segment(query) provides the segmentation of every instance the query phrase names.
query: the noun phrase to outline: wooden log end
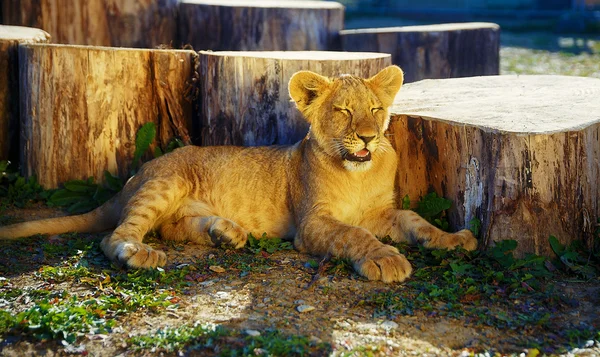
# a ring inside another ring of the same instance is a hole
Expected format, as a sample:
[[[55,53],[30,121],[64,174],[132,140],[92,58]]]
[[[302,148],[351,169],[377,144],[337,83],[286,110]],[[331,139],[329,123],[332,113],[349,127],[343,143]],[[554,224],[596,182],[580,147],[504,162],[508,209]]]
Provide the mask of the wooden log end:
[[[391,111],[390,137],[399,157],[398,184],[398,199],[407,194],[414,200],[432,191],[452,200],[455,204],[448,212],[450,223],[455,229],[468,227],[473,218],[481,220],[482,246],[506,239],[518,241],[517,254],[535,253],[549,256],[553,254],[548,239],[553,235],[564,245],[580,239],[590,246],[593,242],[600,211],[600,188],[597,181],[600,176],[600,100],[600,79],[562,76],[486,76],[455,79],[426,80],[406,85],[400,92]]]

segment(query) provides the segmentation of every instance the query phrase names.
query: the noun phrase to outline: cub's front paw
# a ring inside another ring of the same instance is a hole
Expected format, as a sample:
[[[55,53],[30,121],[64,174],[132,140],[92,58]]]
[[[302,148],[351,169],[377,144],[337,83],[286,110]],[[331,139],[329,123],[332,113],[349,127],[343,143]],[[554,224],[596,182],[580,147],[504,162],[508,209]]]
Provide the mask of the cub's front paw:
[[[452,249],[460,246],[465,249],[471,251],[477,249],[478,242],[470,230],[465,229],[455,233],[445,233],[437,243],[432,241],[425,243],[425,246],[429,248],[443,248]],[[434,244],[427,244],[429,243],[436,243]]]
[[[381,280],[386,283],[393,282],[401,282],[410,276],[412,269],[410,264],[404,255],[400,254],[396,248],[389,245],[384,245],[372,251],[365,257],[355,262],[354,265],[355,270],[370,280]]]
[[[154,268],[158,266],[164,266],[166,263],[166,254],[162,251],[153,249],[149,245],[137,242],[125,241],[115,242],[116,244],[110,244],[110,242],[105,242],[107,238],[102,242],[101,246],[105,254],[111,259],[120,265],[124,265],[130,268]]]

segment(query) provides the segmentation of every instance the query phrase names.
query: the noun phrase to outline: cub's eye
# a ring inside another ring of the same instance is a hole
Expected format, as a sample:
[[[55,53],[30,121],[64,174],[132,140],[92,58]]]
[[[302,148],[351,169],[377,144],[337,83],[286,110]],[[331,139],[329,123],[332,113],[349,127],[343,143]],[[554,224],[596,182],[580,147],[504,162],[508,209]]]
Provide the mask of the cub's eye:
[[[378,111],[383,110],[383,108],[381,107],[377,107],[375,108],[371,108],[371,111],[374,116]]]
[[[352,114],[351,110],[345,107],[342,107],[334,106],[334,110],[338,111],[348,116],[351,116]]]

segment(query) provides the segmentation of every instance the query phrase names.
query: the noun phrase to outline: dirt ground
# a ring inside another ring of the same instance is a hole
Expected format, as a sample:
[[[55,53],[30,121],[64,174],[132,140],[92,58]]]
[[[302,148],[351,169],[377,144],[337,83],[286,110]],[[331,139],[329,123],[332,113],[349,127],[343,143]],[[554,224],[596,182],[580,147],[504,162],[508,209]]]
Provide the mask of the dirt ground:
[[[59,341],[40,341],[23,333],[8,332],[0,337],[0,355],[7,356],[43,355],[48,356],[75,354],[94,356],[177,354],[182,355],[216,354],[214,349],[211,353],[182,349],[177,353],[150,349],[136,350],[127,343],[128,338],[171,327],[199,324],[226,327],[244,336],[254,336],[276,328],[287,335],[301,335],[315,343],[325,342],[330,345],[330,350],[319,350],[314,354],[353,355],[412,355],[427,356],[508,355],[535,356],[541,350],[551,354],[600,356],[600,342],[592,340],[580,341],[575,345],[539,345],[541,334],[553,335],[560,332],[538,328],[526,329],[484,325],[465,317],[437,316],[435,311],[393,315],[379,314],[368,300],[371,293],[395,289],[399,286],[364,280],[354,273],[313,268],[315,257],[288,250],[264,255],[269,263],[261,268],[244,271],[224,265],[219,269],[212,267],[210,273],[186,274],[189,284],[177,294],[177,304],[157,311],[143,309],[116,317],[117,323],[109,333],[90,333],[78,339],[76,343],[66,347]],[[65,291],[72,295],[84,297],[96,295],[101,288],[87,286],[76,279],[59,282],[41,277],[38,271],[47,264],[58,265],[33,246],[30,256],[12,256],[6,253],[12,246],[4,246],[0,260],[0,275],[5,282],[0,291],[6,293],[16,289],[43,289],[53,291]],[[552,313],[553,326],[570,326],[577,323],[586,323],[600,329],[600,280],[588,282],[565,280],[556,282],[556,292],[572,303]],[[229,254],[226,250],[207,248],[194,245],[172,246],[158,242],[168,255],[166,271],[178,269]],[[37,207],[29,210],[13,210],[4,212],[4,220],[24,220],[61,214],[58,210]],[[25,309],[32,303],[24,296],[20,299],[9,301],[0,299],[0,308],[12,312]],[[49,237],[61,244],[68,238]],[[266,351],[254,350],[256,356]],[[95,241],[101,236],[90,236]]]

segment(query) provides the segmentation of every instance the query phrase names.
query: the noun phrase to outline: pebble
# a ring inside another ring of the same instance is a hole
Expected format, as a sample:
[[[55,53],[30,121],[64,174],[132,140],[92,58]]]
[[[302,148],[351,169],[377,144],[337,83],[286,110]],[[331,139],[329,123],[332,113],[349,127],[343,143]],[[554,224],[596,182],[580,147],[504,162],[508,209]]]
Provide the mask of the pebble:
[[[381,325],[382,328],[389,332],[389,331],[397,328],[398,326],[398,324],[393,321],[384,321]]]
[[[308,312],[315,310],[315,307],[308,305],[300,305],[296,308],[297,310],[297,311],[301,313]]]
[[[346,321],[341,321],[337,323],[337,326],[340,328],[347,329],[351,327],[351,324]]]
[[[218,279],[214,279],[212,280],[208,280],[200,283],[199,285],[206,286],[204,287],[209,286],[210,286],[214,284],[218,281],[220,280]]]
[[[259,331],[255,330],[254,330],[249,329],[245,330],[245,333],[250,336],[253,337],[257,337],[261,335],[261,333]]]
[[[223,291],[217,291],[215,294],[216,297],[220,299],[229,299],[231,296],[231,294],[227,292]]]

